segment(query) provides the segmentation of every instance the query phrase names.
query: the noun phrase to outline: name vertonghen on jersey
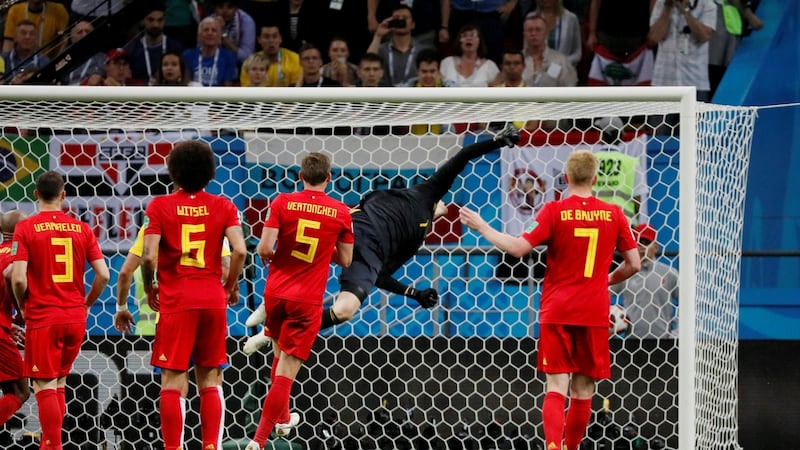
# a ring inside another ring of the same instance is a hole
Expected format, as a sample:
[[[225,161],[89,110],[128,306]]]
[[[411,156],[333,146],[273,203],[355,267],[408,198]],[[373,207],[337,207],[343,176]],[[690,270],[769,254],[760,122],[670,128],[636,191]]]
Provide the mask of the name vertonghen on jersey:
[[[293,201],[289,201],[287,204],[287,210],[292,211],[307,212],[309,213],[323,215],[331,217],[337,217],[338,213],[337,208],[302,202]]]

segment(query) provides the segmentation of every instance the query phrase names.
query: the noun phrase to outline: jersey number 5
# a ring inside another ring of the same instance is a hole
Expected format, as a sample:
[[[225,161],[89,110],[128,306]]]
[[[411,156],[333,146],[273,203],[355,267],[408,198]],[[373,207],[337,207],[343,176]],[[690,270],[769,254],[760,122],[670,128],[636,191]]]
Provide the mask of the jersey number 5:
[[[53,274],[52,277],[53,282],[58,283],[66,283],[73,282],[73,275],[74,271],[73,262],[73,245],[72,238],[56,238],[54,237],[50,239],[51,246],[63,247],[63,252],[59,253],[55,253],[55,263],[64,263],[64,272],[59,274]]]
[[[305,219],[299,219],[297,224],[296,241],[301,244],[307,244],[309,247],[305,253],[297,250],[292,250],[290,255],[296,258],[307,263],[313,262],[320,238],[306,235],[307,229],[320,229],[321,225],[320,221],[316,221]]]
[[[584,269],[584,277],[588,278],[592,278],[596,257],[599,230],[596,228],[574,228],[574,237],[583,237],[589,239],[586,255]]]
[[[180,265],[201,268],[205,268],[204,250],[206,244],[206,240],[191,240],[191,234],[196,233],[201,233],[205,231],[205,224],[182,224],[181,229],[181,252]]]

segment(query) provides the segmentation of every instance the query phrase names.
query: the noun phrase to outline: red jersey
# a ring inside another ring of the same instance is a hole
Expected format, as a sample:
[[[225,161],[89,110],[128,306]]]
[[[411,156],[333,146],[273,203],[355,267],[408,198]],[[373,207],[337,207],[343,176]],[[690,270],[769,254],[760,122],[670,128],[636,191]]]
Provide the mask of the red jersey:
[[[353,243],[352,220],[349,210],[344,204],[331,198],[323,192],[305,190],[300,192],[288,194],[279,194],[271,204],[265,227],[279,229],[276,247],[276,252],[269,266],[269,272],[265,288],[265,296],[272,296],[284,299],[316,304],[322,304],[324,293],[334,249],[336,242]]]
[[[96,239],[88,225],[71,217],[60,211],[44,211],[20,221],[16,226],[12,245],[12,261],[27,261],[28,298],[24,305],[26,322],[30,328],[58,323],[63,324],[86,321],[84,275],[87,262],[103,259],[103,256]]]
[[[146,226],[145,235],[160,235],[160,243],[158,251],[157,274],[159,290],[160,312],[167,313],[185,310],[214,308],[223,309],[227,307],[226,296],[222,282],[221,255],[226,229],[230,227],[241,226],[238,211],[233,203],[226,198],[201,191],[191,194],[180,191],[153,199],[146,209]]]
[[[570,196],[565,199],[547,203],[540,212],[533,223],[521,236],[534,246],[547,244],[547,267],[544,281],[540,312],[540,324],[565,324],[587,326],[608,326],[609,305],[608,276],[615,249],[626,251],[637,247],[627,219],[619,206],[610,204],[593,197]]]
[[[12,317],[15,306],[14,300],[11,296],[5,282],[5,277],[1,275],[7,267],[11,264],[11,241],[3,241],[0,245],[0,331],[6,331],[10,333],[12,321]]]

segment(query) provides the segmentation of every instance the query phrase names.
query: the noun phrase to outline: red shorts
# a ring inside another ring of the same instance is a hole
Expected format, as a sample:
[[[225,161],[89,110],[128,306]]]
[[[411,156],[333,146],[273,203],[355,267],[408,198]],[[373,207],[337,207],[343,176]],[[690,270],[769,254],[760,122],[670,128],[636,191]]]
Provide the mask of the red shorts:
[[[591,327],[555,324],[541,324],[540,329],[537,370],[550,374],[567,373],[576,373],[590,377],[596,380],[610,378],[610,355],[608,327]]]
[[[23,369],[23,362],[17,345],[9,334],[4,330],[0,329],[0,382],[20,379],[24,378]]]
[[[323,307],[321,303],[317,305],[271,297],[267,297],[264,302],[267,315],[266,327],[281,351],[304,361],[308,359],[315,341],[320,329]]]
[[[69,323],[65,324],[54,324],[39,328],[28,328],[26,332],[25,343],[24,372],[25,376],[35,379],[51,379],[65,377],[69,374],[72,366],[80,350],[86,330],[86,323]]]
[[[227,313],[225,309],[195,309],[170,313],[160,313],[159,322],[156,329],[151,358],[151,365],[164,369],[183,371],[189,370],[190,359],[195,366],[206,367],[217,367],[227,364],[226,338],[227,334]]]

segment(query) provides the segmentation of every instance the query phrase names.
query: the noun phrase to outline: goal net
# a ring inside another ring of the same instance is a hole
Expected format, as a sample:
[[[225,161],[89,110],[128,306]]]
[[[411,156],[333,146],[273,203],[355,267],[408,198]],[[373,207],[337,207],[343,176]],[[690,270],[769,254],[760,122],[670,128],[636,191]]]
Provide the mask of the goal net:
[[[90,313],[87,340],[68,380],[65,448],[161,449],[158,410],[159,377],[148,364],[155,318],[135,286],[128,302],[138,321],[134,335],[122,336],[113,329],[117,274],[141,224],[149,200],[170,190],[164,159],[175,142],[193,138],[208,141],[218,158],[216,178],[207,190],[229,196],[243,212],[250,251],[239,305],[229,308],[229,366],[224,372],[226,407],[224,449],[243,448],[254,431],[269,381],[271,349],[246,357],[241,350],[245,339],[257,331],[243,324],[251,311],[261,303],[265,272],[254,252],[271,197],[298,189],[299,162],[307,151],[322,151],[333,157],[331,195],[352,206],[371,190],[408,186],[424,179],[464,145],[489,138],[508,123],[523,128],[520,145],[490,153],[467,166],[444,198],[449,214],[437,220],[420,251],[394,275],[403,283],[439,291],[440,303],[429,311],[402,297],[375,289],[352,321],[322,332],[292,391],[292,408],[302,414],[302,423],[288,439],[272,439],[273,448],[344,449],[543,448],[541,417],[545,378],[535,370],[541,283],[546,262],[541,248],[519,261],[503,255],[456,220],[460,205],[477,210],[494,226],[514,234],[523,231],[544,203],[564,195],[563,163],[571,150],[585,147],[596,152],[602,163],[597,195],[621,205],[654,253],[640,277],[610,291],[610,301],[622,307],[632,327],[611,337],[612,379],[600,382],[593,404],[594,415],[584,443],[586,449],[731,449],[737,445],[737,342],[739,271],[744,198],[755,109],[696,104],[691,88],[428,89],[400,88],[273,89],[267,88],[81,88],[18,86],[0,88],[0,196],[2,210],[35,211],[34,179],[47,168],[62,172],[68,183],[64,208],[93,227],[112,270],[112,281]],[[34,397],[0,431],[0,446],[7,449],[33,439],[39,428]],[[185,449],[199,448],[198,397],[190,387]],[[339,288],[333,267],[326,295],[329,303]]]

